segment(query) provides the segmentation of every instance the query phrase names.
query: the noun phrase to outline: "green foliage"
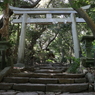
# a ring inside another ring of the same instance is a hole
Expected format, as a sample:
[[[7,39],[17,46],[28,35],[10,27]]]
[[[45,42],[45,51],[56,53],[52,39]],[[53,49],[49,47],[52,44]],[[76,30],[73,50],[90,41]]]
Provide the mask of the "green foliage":
[[[70,64],[70,66],[67,71],[69,73],[77,73],[77,70],[80,65],[80,59],[78,58],[73,57],[71,58],[73,61],[74,62]]]
[[[53,63],[54,63],[54,61],[50,59],[47,59],[46,62]]]
[[[10,0],[5,0],[2,2],[0,2],[0,6],[3,10],[4,9],[6,8],[6,4],[10,3]]]
[[[72,0],[72,7],[75,8],[79,8],[86,5],[90,4],[90,1],[92,0],[74,0],[74,3]]]

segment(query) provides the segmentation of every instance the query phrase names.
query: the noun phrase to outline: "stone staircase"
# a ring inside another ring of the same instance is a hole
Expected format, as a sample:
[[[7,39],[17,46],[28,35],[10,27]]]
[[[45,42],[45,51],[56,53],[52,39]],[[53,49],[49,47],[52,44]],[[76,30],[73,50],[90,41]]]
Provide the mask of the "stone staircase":
[[[13,69],[11,73],[3,78],[2,82],[0,84],[0,90],[3,91],[7,91],[6,93],[7,93],[7,94],[1,94],[0,95],[25,95],[23,94],[17,94],[18,91],[23,92],[42,92],[45,94],[39,93],[41,94],[25,94],[28,95],[62,95],[60,94],[46,94],[47,92],[60,93],[58,92],[62,93],[75,93],[86,92],[93,91],[93,87],[90,87],[88,82],[87,84],[87,79],[85,78],[85,74],[68,74],[65,72],[67,69],[67,67],[57,64],[50,65],[48,64],[44,64],[40,65],[37,65],[33,67],[31,67],[20,69]],[[16,93],[14,94],[8,94],[9,93],[7,92],[10,91],[12,91]],[[92,95],[90,94],[85,94],[88,95]],[[63,94],[66,95],[68,94]],[[73,95],[75,94],[71,94]]]

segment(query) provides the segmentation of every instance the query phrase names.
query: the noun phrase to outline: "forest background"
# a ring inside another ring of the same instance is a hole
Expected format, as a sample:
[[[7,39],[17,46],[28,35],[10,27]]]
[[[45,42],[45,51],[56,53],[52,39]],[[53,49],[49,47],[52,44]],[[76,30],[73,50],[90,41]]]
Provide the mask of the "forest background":
[[[71,7],[76,11],[79,13],[75,16],[78,17],[85,18],[83,19],[87,22],[83,23],[77,23],[77,28],[78,36],[80,44],[81,51],[83,55],[81,56],[85,56],[84,50],[83,52],[82,49],[82,45],[81,40],[83,36],[88,35],[93,35],[95,38],[95,1],[93,0],[68,0],[70,1],[64,0],[0,0],[0,40],[3,41],[7,41],[10,43],[10,47],[6,54],[7,54],[7,58],[12,59],[13,63],[15,64],[17,61],[17,57],[19,41],[19,38],[21,30],[21,24],[13,24],[11,21],[15,18],[16,18],[13,14],[12,10],[9,9],[9,5],[16,7],[23,8],[69,8]],[[73,44],[71,28],[71,23],[58,24],[54,23],[50,25],[42,24],[44,25],[38,24],[27,24],[26,34],[25,43],[25,54],[24,63],[32,65],[30,64],[37,63],[47,62],[66,63],[71,63],[74,56]],[[87,5],[91,5],[91,7],[85,12],[81,7]],[[93,45],[95,45],[95,42],[93,42]],[[65,16],[68,17],[68,16],[69,15]]]

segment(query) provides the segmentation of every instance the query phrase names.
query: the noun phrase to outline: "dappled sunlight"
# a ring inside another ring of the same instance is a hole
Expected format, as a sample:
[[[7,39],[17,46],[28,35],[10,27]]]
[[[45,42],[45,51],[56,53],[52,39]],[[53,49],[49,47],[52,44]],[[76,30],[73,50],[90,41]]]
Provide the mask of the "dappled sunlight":
[[[40,7],[46,7],[47,5],[50,1],[51,0],[41,0],[39,4],[40,4]]]

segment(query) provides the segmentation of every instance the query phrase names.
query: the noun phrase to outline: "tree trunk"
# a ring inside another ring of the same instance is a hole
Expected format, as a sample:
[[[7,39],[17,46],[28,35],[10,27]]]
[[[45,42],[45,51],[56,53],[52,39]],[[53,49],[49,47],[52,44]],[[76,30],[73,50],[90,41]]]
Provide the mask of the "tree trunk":
[[[94,22],[89,16],[86,12],[86,11],[81,8],[74,8],[74,4],[73,6],[74,2],[73,4],[74,0],[69,0],[70,3],[72,7],[76,12],[77,10],[77,12],[86,22],[89,27],[92,31],[94,38],[95,36],[95,23]]]
[[[1,33],[2,37],[6,37],[4,38],[8,39],[8,32],[9,22],[9,18],[13,13],[9,8],[9,6],[7,2],[4,6],[3,15],[3,16],[0,20],[0,35]],[[24,6],[22,7],[29,8],[27,7],[31,8],[35,7],[41,0],[37,0],[36,2],[31,2],[34,3],[30,6]],[[14,7],[16,2],[17,1],[14,1]]]
[[[6,37],[8,40],[8,32],[9,20],[9,5],[7,4],[5,4],[5,9],[3,11],[3,20],[2,18],[3,22],[2,24],[3,24],[0,30],[0,34],[4,37]]]

